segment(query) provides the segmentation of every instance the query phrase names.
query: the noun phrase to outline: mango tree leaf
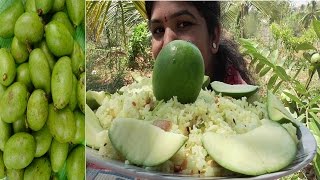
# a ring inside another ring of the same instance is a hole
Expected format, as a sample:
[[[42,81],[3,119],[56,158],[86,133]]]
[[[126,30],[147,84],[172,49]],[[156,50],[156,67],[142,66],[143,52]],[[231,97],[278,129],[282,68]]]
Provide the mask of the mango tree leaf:
[[[320,108],[311,108],[310,107],[309,112],[317,113],[316,114],[320,112]]]
[[[282,92],[292,100],[301,105],[304,105],[300,99],[298,99],[300,98],[286,91],[284,91]]]
[[[290,79],[290,78],[287,74],[285,70],[280,66],[276,66],[275,69],[275,71],[281,79],[285,81],[289,81]]]
[[[283,82],[283,80],[282,80],[278,82],[275,86],[273,90],[273,93],[277,93],[276,92],[279,88]]]
[[[268,61],[268,59],[261,54],[259,53],[255,53],[252,55],[260,61],[258,62],[261,62],[273,68],[276,66],[272,63]]]
[[[262,69],[259,75],[261,77],[262,77],[266,74],[271,70],[271,67],[266,67]]]
[[[317,35],[320,40],[320,21],[316,20],[313,20],[313,28]]]
[[[310,49],[314,50],[318,50],[310,43],[304,42],[305,43],[298,44],[295,49],[296,51],[303,50],[312,50]]]
[[[255,72],[258,74],[265,65],[264,63],[260,62],[256,65]]]
[[[269,79],[267,86],[268,89],[271,89],[275,83],[278,78],[278,76],[279,75],[275,74]]]
[[[312,98],[312,99],[309,103],[310,106],[314,104],[318,104],[320,101],[320,95],[317,96]]]
[[[311,115],[316,122],[317,125],[320,130],[320,119],[317,115],[312,112],[308,113]],[[319,134],[319,136],[320,136],[320,135]]]

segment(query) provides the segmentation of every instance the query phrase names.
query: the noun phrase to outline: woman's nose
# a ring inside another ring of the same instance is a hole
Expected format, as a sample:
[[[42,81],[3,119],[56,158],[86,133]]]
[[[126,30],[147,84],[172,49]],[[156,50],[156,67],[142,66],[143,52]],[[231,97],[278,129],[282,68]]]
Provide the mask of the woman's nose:
[[[163,44],[162,48],[163,47],[170,42],[174,40],[177,40],[178,38],[176,33],[170,28],[166,28],[163,38]]]

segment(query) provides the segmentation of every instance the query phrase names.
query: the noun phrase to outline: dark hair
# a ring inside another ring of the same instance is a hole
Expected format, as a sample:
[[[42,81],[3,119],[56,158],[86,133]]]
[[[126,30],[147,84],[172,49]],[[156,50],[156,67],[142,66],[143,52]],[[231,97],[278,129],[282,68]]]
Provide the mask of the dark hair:
[[[229,39],[226,39],[222,37],[220,41],[219,49],[216,56],[217,58],[214,69],[214,73],[212,81],[216,80],[217,81],[224,81],[227,71],[226,73],[227,66],[231,65],[236,68],[239,72],[244,81],[249,84],[253,84],[254,81],[251,75],[248,71],[246,67],[246,63],[243,57],[238,50],[238,47],[236,43]],[[220,1],[189,1],[198,11],[205,20],[208,28],[208,33],[214,35],[214,29],[220,26]],[[154,2],[152,1],[145,1],[145,6],[147,14],[148,19],[150,20],[153,6]]]

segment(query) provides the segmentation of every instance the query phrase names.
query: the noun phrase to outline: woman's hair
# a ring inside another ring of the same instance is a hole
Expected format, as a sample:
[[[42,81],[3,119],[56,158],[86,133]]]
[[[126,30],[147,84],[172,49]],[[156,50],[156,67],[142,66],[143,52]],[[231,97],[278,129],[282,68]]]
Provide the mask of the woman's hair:
[[[227,66],[231,65],[235,67],[239,72],[244,81],[249,84],[253,84],[254,80],[249,72],[246,67],[246,63],[243,57],[238,50],[238,47],[236,43],[229,39],[226,39],[222,37],[220,41],[219,49],[216,55],[217,58],[215,62],[214,72],[213,77],[215,78],[211,81],[217,80],[215,81],[224,81],[226,74]],[[205,20],[207,25],[209,35],[214,35],[214,30],[217,26],[219,29],[221,19],[220,10],[220,1],[189,1],[198,11]],[[147,14],[148,19],[150,20],[153,6],[154,2],[152,1],[145,1],[145,6]]]

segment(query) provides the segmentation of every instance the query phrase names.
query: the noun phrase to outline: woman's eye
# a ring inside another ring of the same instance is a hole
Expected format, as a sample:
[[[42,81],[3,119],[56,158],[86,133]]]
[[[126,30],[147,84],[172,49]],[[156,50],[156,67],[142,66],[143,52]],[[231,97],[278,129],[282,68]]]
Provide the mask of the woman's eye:
[[[155,28],[152,32],[152,34],[159,34],[163,32],[164,32],[164,28]]]
[[[178,28],[184,28],[192,25],[192,23],[190,22],[182,22],[178,24]]]

